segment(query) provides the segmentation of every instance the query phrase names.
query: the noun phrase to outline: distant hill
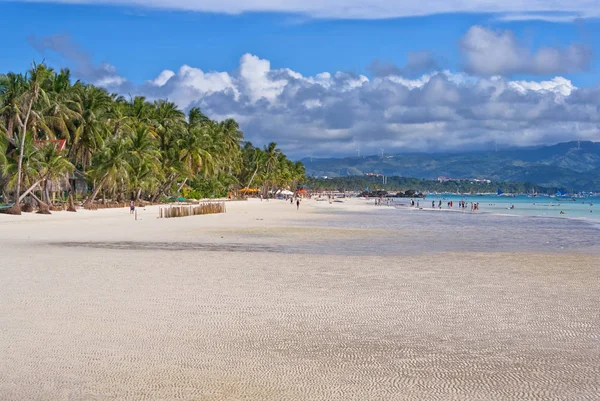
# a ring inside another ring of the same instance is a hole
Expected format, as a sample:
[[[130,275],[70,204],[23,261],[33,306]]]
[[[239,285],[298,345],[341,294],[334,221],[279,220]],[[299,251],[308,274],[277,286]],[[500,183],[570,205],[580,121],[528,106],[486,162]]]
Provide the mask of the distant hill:
[[[362,175],[367,173],[432,179],[442,176],[452,178],[484,178],[496,181],[509,181],[530,182],[549,187],[562,187],[572,191],[600,191],[600,142],[573,142],[568,142],[550,146],[531,148],[517,148],[498,151],[433,154],[419,153],[398,154],[384,157],[374,156],[320,159],[302,159],[308,175],[335,177]]]

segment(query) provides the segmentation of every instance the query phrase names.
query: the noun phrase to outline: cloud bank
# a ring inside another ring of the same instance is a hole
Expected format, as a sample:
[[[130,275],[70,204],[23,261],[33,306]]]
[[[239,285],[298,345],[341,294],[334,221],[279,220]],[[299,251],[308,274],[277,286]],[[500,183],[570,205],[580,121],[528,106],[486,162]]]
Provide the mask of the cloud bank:
[[[588,69],[592,58],[592,53],[587,47],[577,44],[572,44],[566,48],[546,47],[533,51],[518,41],[514,34],[510,31],[495,31],[479,26],[473,26],[462,38],[459,45],[461,53],[464,58],[466,72],[482,75],[497,75],[530,74],[537,75],[562,74],[583,71]]]
[[[114,67],[108,64],[94,64],[88,54],[73,44],[70,38],[61,36],[30,38],[31,43],[42,52],[54,51],[73,64],[78,78],[96,83],[116,93],[146,96],[149,100],[166,98],[176,103],[184,110],[197,106],[213,119],[236,118],[248,139],[259,146],[274,140],[291,157],[352,155],[359,146],[363,154],[376,153],[383,147],[387,153],[409,151],[445,151],[490,148],[494,146],[524,146],[548,144],[577,139],[597,141],[600,124],[600,88],[576,88],[569,79],[562,76],[541,80],[512,80],[503,75],[530,68],[529,73],[541,72],[536,65],[529,67],[518,58],[534,61],[547,50],[533,52],[521,46],[509,32],[497,32],[474,26],[460,42],[467,52],[465,59],[471,73],[459,73],[441,70],[428,53],[414,53],[404,67],[380,64],[370,67],[375,73],[373,77],[342,72],[328,72],[307,76],[288,68],[273,69],[269,61],[252,54],[242,54],[237,68],[232,71],[207,71],[185,64],[176,71],[166,70],[144,84],[135,86],[119,75]],[[543,65],[543,71],[559,72],[582,64],[574,61],[575,57],[564,60],[562,55],[569,50],[558,50],[551,68]],[[488,54],[490,44],[501,50],[500,55]],[[419,70],[435,70],[414,75]]]
[[[475,1],[453,0],[425,0],[417,2],[410,0],[289,0],[283,1],[261,0],[33,0],[39,2],[93,4],[109,4],[125,6],[135,6],[236,14],[247,12],[265,12],[298,13],[318,18],[361,19],[383,19],[399,17],[421,16],[445,13],[490,13],[506,15],[506,19],[527,19],[528,14],[534,19],[558,20],[597,17],[600,13],[597,3],[589,0],[481,0]]]
[[[304,76],[290,69],[272,69],[269,61],[250,54],[244,54],[235,73],[208,71],[184,65],[177,71],[164,71],[154,80],[137,89],[137,93],[152,98],[166,97],[187,109],[196,105],[213,118],[233,117],[239,121],[248,139],[260,144],[273,140],[294,157],[352,155],[359,146],[364,154],[385,148],[387,152],[460,150],[492,147],[495,142],[500,146],[523,146],[547,144],[576,139],[596,140],[600,121],[600,88],[576,88],[567,78],[559,77],[544,81],[512,81],[498,76],[487,78],[441,71],[411,79],[392,74],[373,78],[340,72]]]

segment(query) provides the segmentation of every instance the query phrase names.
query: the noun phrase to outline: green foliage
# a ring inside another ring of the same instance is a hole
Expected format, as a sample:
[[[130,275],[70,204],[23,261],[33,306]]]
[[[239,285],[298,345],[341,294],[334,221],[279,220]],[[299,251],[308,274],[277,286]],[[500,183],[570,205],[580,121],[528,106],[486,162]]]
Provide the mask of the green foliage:
[[[87,178],[93,189],[86,201],[93,202],[100,192],[117,199],[133,197],[156,200],[181,194],[197,198],[226,196],[229,192],[250,186],[262,186],[265,191],[293,187],[304,178],[304,166],[300,163],[293,163],[272,143],[260,150],[245,140],[237,122],[231,119],[212,121],[197,108],[192,108],[187,115],[173,103],[165,100],[150,102],[141,96],[128,99],[109,93],[104,89],[80,82],[72,83],[68,69],[56,72],[42,64],[34,65],[26,75],[11,73],[0,75],[0,189],[7,191],[16,199],[31,185],[37,190],[47,189],[47,181],[64,181],[76,169]],[[65,140],[65,150],[59,150],[56,144],[47,140]]]

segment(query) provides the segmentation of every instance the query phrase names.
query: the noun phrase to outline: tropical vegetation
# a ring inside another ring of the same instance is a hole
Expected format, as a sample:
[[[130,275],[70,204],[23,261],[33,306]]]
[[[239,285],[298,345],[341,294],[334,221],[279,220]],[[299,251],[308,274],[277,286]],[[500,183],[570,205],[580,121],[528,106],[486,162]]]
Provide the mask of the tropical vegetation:
[[[108,92],[102,88],[71,79],[70,72],[65,69],[56,71],[44,64],[34,64],[26,74],[8,73],[0,76],[0,203],[11,204],[17,213],[26,199],[31,198],[41,207],[51,209],[58,187],[69,192],[73,178],[85,179],[86,189],[80,195],[85,204],[110,199],[114,201],[145,200],[155,202],[171,196],[216,197],[250,192],[251,188],[259,188],[265,197],[281,188],[294,189],[305,178],[303,163],[290,161],[274,142],[260,148],[246,141],[238,123],[232,119],[213,121],[197,108],[192,108],[185,113],[169,100],[149,100],[140,96],[128,98]]]

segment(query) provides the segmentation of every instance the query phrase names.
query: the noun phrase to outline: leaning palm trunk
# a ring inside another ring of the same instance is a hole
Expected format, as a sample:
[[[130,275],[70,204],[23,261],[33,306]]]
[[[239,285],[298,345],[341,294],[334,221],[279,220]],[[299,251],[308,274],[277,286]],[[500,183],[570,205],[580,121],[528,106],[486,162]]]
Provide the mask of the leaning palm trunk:
[[[248,192],[251,185],[259,169],[259,165],[257,163],[257,166],[246,188],[246,197],[248,194]]]
[[[94,188],[94,190],[88,199],[85,203],[88,204],[92,204],[100,191],[103,187],[108,177],[107,173],[101,180],[99,184]]]
[[[158,191],[153,197],[151,201],[153,203],[155,202],[166,189],[173,185],[177,177],[176,173],[172,178],[168,180],[161,186],[160,187]]]
[[[179,187],[177,193],[179,194],[186,183],[188,179],[189,178],[185,178],[184,180]]]
[[[32,185],[17,199],[16,204],[18,204],[32,191],[43,181],[43,179],[39,179]]]
[[[16,204],[20,203],[22,198],[19,197],[21,186],[21,182],[22,164],[24,153],[24,148],[26,137],[26,132],[27,126],[34,102],[37,97],[39,89],[36,88],[30,100],[25,118],[21,125],[22,133],[18,163],[17,172],[17,182],[16,186],[15,199],[18,199]]]
[[[38,204],[39,209],[38,213],[41,214],[50,214],[50,210],[49,205],[40,200],[33,192],[30,194],[32,198],[34,198]]]

